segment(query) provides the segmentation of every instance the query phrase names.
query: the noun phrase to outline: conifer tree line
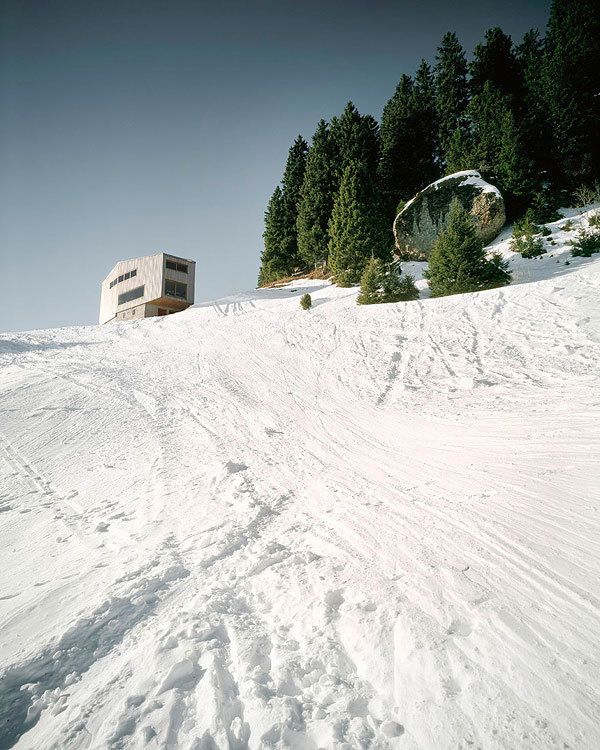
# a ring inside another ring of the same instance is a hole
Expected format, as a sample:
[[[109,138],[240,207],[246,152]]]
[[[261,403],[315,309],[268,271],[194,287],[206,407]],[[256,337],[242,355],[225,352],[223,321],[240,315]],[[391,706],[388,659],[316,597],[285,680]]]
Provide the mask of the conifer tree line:
[[[269,201],[265,215],[264,248],[259,276],[260,286],[300,270],[322,269],[332,273],[340,284],[356,284],[371,259],[389,264],[393,257],[392,223],[400,207],[420,190],[443,175],[466,169],[478,169],[484,177],[499,187],[504,196],[509,218],[520,218],[531,205],[539,211],[561,191],[569,192],[600,179],[600,17],[596,0],[553,0],[546,35],[530,29],[518,45],[499,28],[489,29],[469,60],[455,33],[444,35],[432,65],[423,59],[414,76],[402,75],[393,95],[384,106],[380,123],[348,102],[341,116],[319,121],[309,146],[300,135],[291,146],[283,177]]]

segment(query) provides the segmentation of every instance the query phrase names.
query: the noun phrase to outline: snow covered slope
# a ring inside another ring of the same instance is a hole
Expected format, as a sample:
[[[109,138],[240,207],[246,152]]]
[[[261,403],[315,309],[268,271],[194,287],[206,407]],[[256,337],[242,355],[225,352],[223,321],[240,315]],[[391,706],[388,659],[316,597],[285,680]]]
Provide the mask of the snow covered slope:
[[[593,259],[566,266],[554,258],[527,262],[547,279],[472,295],[370,307],[355,306],[355,291],[315,282],[230,297],[168,318],[0,336],[0,664],[0,749],[155,748],[197,750],[260,748],[544,749],[590,750],[600,746],[599,461],[600,262]],[[298,297],[310,290],[314,310],[301,311]]]

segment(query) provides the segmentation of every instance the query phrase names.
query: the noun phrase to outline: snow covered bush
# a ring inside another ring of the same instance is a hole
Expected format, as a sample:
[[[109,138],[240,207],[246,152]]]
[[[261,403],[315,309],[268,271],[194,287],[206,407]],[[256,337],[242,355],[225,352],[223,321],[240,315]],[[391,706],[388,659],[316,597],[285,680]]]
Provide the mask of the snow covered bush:
[[[600,229],[594,226],[588,227],[581,225],[579,229],[575,240],[570,241],[572,247],[571,254],[575,257],[589,257],[595,253],[600,252]]]

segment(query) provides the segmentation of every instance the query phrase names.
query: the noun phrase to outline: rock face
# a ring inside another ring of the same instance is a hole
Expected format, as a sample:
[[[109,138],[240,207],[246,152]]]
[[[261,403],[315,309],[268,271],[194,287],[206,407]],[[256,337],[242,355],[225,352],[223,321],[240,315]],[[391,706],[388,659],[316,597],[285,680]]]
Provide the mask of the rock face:
[[[481,177],[480,173],[474,170],[469,170],[451,174],[431,184],[417,194],[396,217],[394,224],[394,232],[397,256],[407,260],[426,260],[443,225],[453,199],[457,197],[463,206],[472,216],[478,236],[487,244],[496,236],[506,221],[504,200],[499,190]]]

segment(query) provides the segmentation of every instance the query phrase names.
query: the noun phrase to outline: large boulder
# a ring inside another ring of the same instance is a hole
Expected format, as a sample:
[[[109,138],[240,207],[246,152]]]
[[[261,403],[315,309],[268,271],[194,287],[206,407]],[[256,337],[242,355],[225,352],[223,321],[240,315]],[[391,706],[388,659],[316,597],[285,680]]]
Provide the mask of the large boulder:
[[[504,200],[499,190],[481,177],[480,173],[474,170],[468,170],[449,175],[431,184],[410,200],[396,218],[393,226],[397,253],[400,258],[408,260],[426,260],[444,223],[452,201],[457,198],[465,209],[471,214],[477,234],[486,245],[499,233],[506,220]]]

